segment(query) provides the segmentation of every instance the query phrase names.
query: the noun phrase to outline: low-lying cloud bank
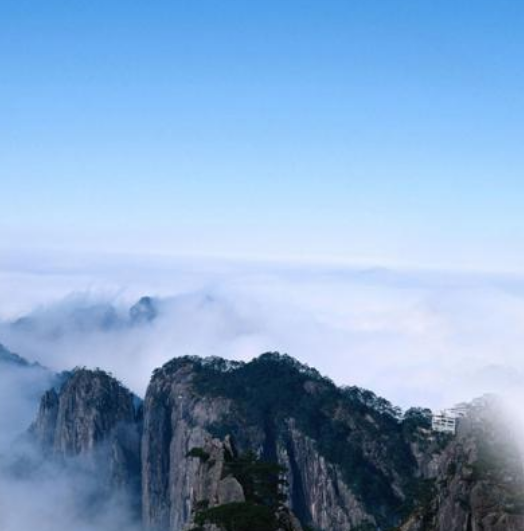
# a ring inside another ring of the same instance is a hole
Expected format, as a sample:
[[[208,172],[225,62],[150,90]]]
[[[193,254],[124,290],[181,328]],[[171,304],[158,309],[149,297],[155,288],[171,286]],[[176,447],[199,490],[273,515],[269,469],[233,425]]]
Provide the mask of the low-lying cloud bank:
[[[518,390],[524,383],[524,280],[514,277],[426,272],[398,272],[385,269],[357,269],[314,266],[193,262],[131,262],[71,264],[66,268],[44,263],[37,269],[0,271],[0,316],[0,341],[21,354],[59,371],[79,365],[108,369],[139,394],[143,394],[152,370],[175,356],[187,354],[224,356],[233,359],[248,359],[265,351],[281,350],[317,368],[338,383],[368,387],[403,407],[415,404],[437,408],[487,392]],[[129,308],[143,295],[153,295],[158,314],[154,319],[130,324]]]
[[[38,268],[0,263],[0,342],[19,354],[48,368],[0,364],[0,484],[0,530],[21,531],[37,528],[43,531],[102,531],[133,530],[136,523],[123,500],[109,499],[93,513],[84,504],[98,493],[95,479],[81,467],[67,469],[42,461],[19,446],[20,436],[35,417],[39,394],[53,383],[53,373],[79,366],[98,367],[111,371],[139,395],[143,395],[152,370],[175,356],[191,354],[246,360],[265,351],[279,350],[319,369],[338,383],[368,387],[398,405],[445,406],[489,392],[501,392],[512,404],[521,403],[524,385],[524,280],[510,277],[316,267],[194,262],[102,263],[55,265],[43,261]],[[12,460],[20,455],[37,461],[30,474],[13,474]]]
[[[119,531],[123,529],[127,531],[139,531],[139,525],[125,501],[116,497],[110,497],[93,507],[93,499],[99,496],[100,486],[93,474],[72,463],[66,466],[48,462],[42,463],[25,475],[0,469],[0,530],[5,531],[27,531],[37,529],[41,531]],[[23,456],[27,460],[31,451],[28,448]]]
[[[117,495],[101,496],[101,492],[106,493],[97,473],[93,473],[92,463],[84,463],[78,458],[71,458],[67,463],[45,458],[27,435],[29,426],[35,418],[41,395],[49,388],[59,383],[61,377],[40,366],[28,364],[0,346],[0,530],[5,531],[25,531],[36,529],[43,531],[118,531],[122,529],[138,531],[137,519],[128,501]]]
[[[0,454],[6,451],[16,438],[28,427],[35,417],[36,407],[42,394],[52,385],[53,381],[52,375],[39,366],[27,367],[4,363],[1,360],[1,346],[0,348]]]

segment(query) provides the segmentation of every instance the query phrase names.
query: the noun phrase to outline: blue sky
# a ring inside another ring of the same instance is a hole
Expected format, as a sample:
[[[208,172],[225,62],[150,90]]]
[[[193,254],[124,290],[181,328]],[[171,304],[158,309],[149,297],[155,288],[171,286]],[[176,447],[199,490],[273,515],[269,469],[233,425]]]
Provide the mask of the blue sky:
[[[523,2],[446,0],[264,1],[199,0],[175,1],[50,1],[3,0],[0,6],[0,171],[1,192],[0,249],[4,252],[37,249],[228,256],[457,268],[521,271],[524,266],[524,149]]]

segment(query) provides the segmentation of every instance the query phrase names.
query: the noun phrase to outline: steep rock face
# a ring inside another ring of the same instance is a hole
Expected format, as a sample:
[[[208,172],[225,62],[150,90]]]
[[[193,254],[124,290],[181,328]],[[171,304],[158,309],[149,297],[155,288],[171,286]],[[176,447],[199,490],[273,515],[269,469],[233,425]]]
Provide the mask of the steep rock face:
[[[326,460],[324,456],[320,455],[314,441],[298,430],[294,421],[290,421],[287,426],[288,430],[279,444],[279,462],[283,464],[287,470],[287,480],[289,487],[290,507],[299,514],[305,522],[310,522],[320,529],[350,529],[364,523],[376,524],[374,516],[367,511],[362,501],[358,499],[345,482],[340,468]]]
[[[194,531],[219,531],[232,528],[237,529],[238,522],[243,521],[239,528],[254,531],[303,531],[301,524],[291,510],[284,505],[281,487],[281,470],[278,465],[263,461],[250,452],[239,455],[228,437],[222,442],[214,438],[205,448],[194,448],[188,455],[199,462],[195,485],[203,488],[196,488],[191,499],[193,508],[191,521],[188,527]],[[232,520],[236,522],[235,526],[231,525]]]
[[[522,531],[524,527],[524,468],[515,433],[511,432],[511,419],[506,418],[496,403],[486,402],[479,406],[472,407],[465,418],[460,420],[456,436],[449,439],[440,452],[427,452],[436,464],[427,483],[431,488],[423,504],[417,508],[401,529],[405,531]]]
[[[395,524],[401,520],[397,509],[404,501],[404,491],[414,472],[416,462],[402,436],[398,421],[381,401],[374,408],[351,390],[341,390],[317,374],[286,357],[269,354],[247,364],[233,364],[219,360],[176,359],[155,372],[144,403],[144,431],[142,448],[143,514],[146,529],[162,531],[181,531],[190,520],[195,500],[203,499],[194,493],[207,489],[209,497],[218,491],[219,467],[202,477],[202,469],[186,455],[193,447],[212,448],[214,441],[223,441],[229,436],[239,451],[252,450],[267,461],[278,461],[288,469],[290,507],[302,522],[322,530],[345,531],[365,525],[376,527]]]
[[[112,486],[119,485],[137,489],[139,485],[140,465],[140,415],[136,408],[136,398],[116,380],[104,372],[78,369],[70,375],[58,390],[54,388],[47,391],[42,397],[37,417],[31,428],[31,433],[44,452],[53,457],[62,459],[78,457],[82,459],[83,463],[95,470]]]
[[[134,396],[103,371],[76,370],[64,383],[44,394],[32,434],[48,455],[61,459],[80,457],[101,477],[109,492],[117,486],[135,494],[136,513],[141,512],[145,531],[223,531],[213,524],[196,524],[195,516],[203,507],[214,508],[250,502],[252,498],[240,475],[232,473],[231,456],[243,456],[252,451],[262,463],[278,463],[284,467],[286,484],[280,487],[287,499],[287,507],[271,505],[282,531],[301,531],[301,524],[317,531],[524,531],[524,474],[521,455],[509,436],[508,426],[512,424],[487,402],[475,407],[460,421],[456,437],[431,431],[431,411],[414,408],[402,416],[386,401],[358,388],[339,388],[313,370],[285,356],[266,354],[248,363],[234,363],[219,359],[177,358],[155,371],[142,406],[143,422]]]
[[[214,400],[196,395],[192,384],[193,374],[193,364],[181,362],[174,372],[168,376],[167,372],[159,371],[155,374],[148,389],[144,403],[144,426],[142,444],[142,475],[143,516],[145,527],[154,531],[181,530],[190,521],[194,500],[216,498],[222,470],[221,443],[215,440],[206,427],[222,420],[229,410],[230,403],[226,400]],[[204,448],[213,458],[215,465],[203,473],[203,468],[198,460],[190,458],[187,454],[194,448]]]

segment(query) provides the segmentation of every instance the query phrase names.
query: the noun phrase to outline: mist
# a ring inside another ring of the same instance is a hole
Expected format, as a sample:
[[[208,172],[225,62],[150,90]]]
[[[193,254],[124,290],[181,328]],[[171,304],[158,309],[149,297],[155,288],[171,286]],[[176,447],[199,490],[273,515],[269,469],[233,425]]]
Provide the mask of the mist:
[[[100,492],[106,492],[91,468],[85,466],[79,458],[72,458],[66,463],[42,459],[37,450],[26,443],[18,446],[18,448],[3,456],[0,471],[0,528],[4,531],[27,531],[33,529],[44,531],[115,531],[122,529],[138,531],[139,525],[136,517],[131,510],[127,500],[115,494],[100,500]]]
[[[521,402],[524,377],[524,362],[520,347],[524,342],[524,280],[515,277],[453,273],[272,264],[257,264],[150,261],[126,267],[126,263],[70,264],[66,269],[47,264],[23,271],[4,267],[0,274],[0,343],[37,365],[21,367],[0,363],[0,528],[4,531],[25,531],[36,528],[46,531],[113,531],[124,528],[132,531],[138,525],[125,500],[111,497],[94,511],[84,505],[101,489],[96,477],[77,460],[64,465],[43,460],[30,446],[19,444],[36,414],[40,394],[54,383],[55,374],[78,366],[99,367],[112,373],[139,396],[143,396],[153,369],[179,355],[219,356],[245,361],[266,351],[282,351],[318,369],[339,384],[364,386],[405,408],[414,405],[440,408],[487,393],[499,393],[510,405]],[[20,461],[30,464],[31,473],[17,473]],[[137,308],[138,299],[149,296],[151,305]]]
[[[133,512],[129,501],[119,494],[108,495],[105,486],[91,463],[86,463],[80,458],[70,458],[65,461],[54,460],[44,456],[27,435],[29,427],[35,418],[40,398],[44,391],[57,384],[59,380],[51,371],[39,366],[22,365],[0,362],[0,530],[5,531],[27,531],[31,529],[39,529],[43,531],[116,531],[123,528],[130,530],[139,529],[136,516]],[[106,493],[105,497],[101,500],[100,492]]]
[[[339,267],[320,265],[158,260],[149,261],[72,263],[66,268],[44,263],[38,270],[16,271],[16,293],[9,269],[0,274],[0,286],[5,293],[0,304],[0,342],[27,358],[59,371],[77,366],[100,367],[113,373],[135,392],[143,397],[152,370],[174,357],[183,355],[218,356],[245,361],[266,351],[281,351],[317,368],[340,385],[363,385],[403,407],[416,405],[439,408],[489,392],[518,393],[524,379],[524,363],[520,345],[524,344],[524,279],[517,277],[471,273]],[[130,324],[128,311],[143,296],[152,296],[159,314],[152,321]]]
[[[31,367],[13,366],[0,362],[0,453],[5,452],[17,437],[25,431],[33,420],[41,396],[53,383],[53,375],[41,367],[35,366]]]

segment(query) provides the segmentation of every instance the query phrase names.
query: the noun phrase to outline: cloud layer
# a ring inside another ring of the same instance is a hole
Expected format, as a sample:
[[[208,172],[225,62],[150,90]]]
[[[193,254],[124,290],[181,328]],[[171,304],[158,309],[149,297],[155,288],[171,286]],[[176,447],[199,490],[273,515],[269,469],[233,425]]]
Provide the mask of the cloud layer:
[[[248,359],[270,349],[285,352],[315,367],[340,384],[365,386],[404,407],[414,404],[438,407],[485,393],[522,387],[524,366],[521,346],[524,342],[524,280],[515,277],[342,268],[321,266],[250,264],[191,261],[169,261],[148,262],[71,264],[60,269],[46,263],[38,270],[0,273],[0,288],[7,293],[0,302],[0,339],[15,351],[59,371],[79,365],[98,366],[111,371],[139,394],[143,394],[152,370],[174,356],[189,354],[222,356],[234,359]],[[129,326],[129,308],[143,295],[154,295],[159,311],[156,320]],[[17,290],[13,290],[11,277],[15,275]]]
[[[248,359],[265,351],[279,350],[319,369],[338,383],[367,387],[400,405],[445,406],[489,392],[501,392],[513,405],[522,403],[524,385],[524,281],[518,278],[427,272],[397,272],[389,270],[194,261],[62,261],[59,267],[48,259],[40,259],[38,268],[0,262],[0,342],[27,358],[59,372],[77,366],[100,367],[110,371],[138,394],[143,395],[152,370],[177,355],[223,356],[232,359]],[[99,490],[95,479],[80,466],[66,468],[39,461],[28,448],[20,448],[20,437],[36,414],[39,393],[51,384],[51,375],[39,367],[25,368],[0,363],[0,509],[0,529],[7,531],[26,531],[37,527],[43,531],[116,531],[123,528],[133,531],[135,523],[122,500],[111,499],[94,513],[84,505]],[[37,460],[30,476],[10,473],[14,448],[27,459]],[[146,294],[154,297],[136,306],[137,300]],[[521,415],[520,407],[512,409],[515,416]]]

